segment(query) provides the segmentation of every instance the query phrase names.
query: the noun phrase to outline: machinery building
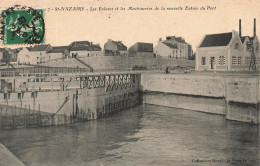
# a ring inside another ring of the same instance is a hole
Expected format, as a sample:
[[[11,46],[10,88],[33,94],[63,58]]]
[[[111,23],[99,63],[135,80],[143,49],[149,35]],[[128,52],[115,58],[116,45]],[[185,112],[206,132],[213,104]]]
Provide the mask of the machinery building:
[[[249,66],[254,62],[259,64],[259,41],[256,35],[256,21],[254,18],[254,32],[252,37],[246,36],[242,36],[241,29],[241,20],[239,20],[239,33],[235,31],[225,33],[213,34],[208,34],[204,36],[201,42],[197,48],[196,59],[196,70],[234,70],[232,71],[241,70],[249,70]]]

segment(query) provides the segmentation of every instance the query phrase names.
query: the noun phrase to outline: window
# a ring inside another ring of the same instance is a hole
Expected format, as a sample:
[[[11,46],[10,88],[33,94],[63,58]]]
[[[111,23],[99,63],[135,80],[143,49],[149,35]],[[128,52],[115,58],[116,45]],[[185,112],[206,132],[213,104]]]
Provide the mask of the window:
[[[238,57],[234,56],[232,56],[232,65],[237,65],[238,63]]]
[[[246,50],[250,50],[250,43],[248,41],[246,44]]]
[[[223,56],[219,56],[219,65],[225,65],[225,57]]]
[[[206,63],[206,59],[203,55],[201,63],[203,65],[207,64]]]
[[[239,49],[239,45],[240,44],[236,43],[234,48],[237,49]]]
[[[238,57],[238,63],[237,61],[238,65],[241,65],[242,64],[241,57]]]

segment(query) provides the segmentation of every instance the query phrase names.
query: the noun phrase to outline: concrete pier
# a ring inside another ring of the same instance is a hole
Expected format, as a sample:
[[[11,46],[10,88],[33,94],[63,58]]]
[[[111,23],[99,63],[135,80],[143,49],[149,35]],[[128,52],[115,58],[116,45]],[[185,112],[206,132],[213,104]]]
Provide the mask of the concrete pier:
[[[94,119],[135,106],[141,102],[139,90],[140,82],[140,73],[134,72],[117,72],[113,73],[94,73],[82,75],[56,76],[51,75],[45,76],[41,74],[39,77],[27,75],[27,77],[13,77],[11,81],[9,78],[2,79],[2,85],[4,86],[8,85],[8,89],[1,93],[0,98],[0,126],[4,128],[8,128],[44,126],[49,126],[73,123],[75,122]],[[25,85],[24,88],[16,85]]]

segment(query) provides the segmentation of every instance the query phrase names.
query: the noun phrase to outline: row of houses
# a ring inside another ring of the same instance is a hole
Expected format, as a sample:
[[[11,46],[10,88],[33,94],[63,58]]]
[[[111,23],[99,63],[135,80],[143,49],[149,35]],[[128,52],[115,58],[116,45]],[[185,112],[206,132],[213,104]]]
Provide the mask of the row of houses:
[[[240,70],[248,70],[251,62],[252,64],[252,60],[256,62],[256,64],[260,65],[260,57],[259,42],[258,38],[256,34],[256,18],[254,21],[253,36],[242,36],[241,25],[241,18],[239,21],[239,32],[234,31],[225,33],[213,34],[209,34],[205,35],[197,48],[196,57],[196,70],[223,70],[227,71],[227,70],[231,71]]]
[[[54,59],[79,58],[83,57],[102,56],[131,56],[154,57],[179,58],[183,59],[187,59],[192,56],[191,44],[190,46],[182,37],[168,36],[165,40],[159,39],[158,43],[154,48],[153,43],[149,43],[137,42],[132,46],[128,48],[124,45],[122,41],[116,41],[109,39],[104,45],[103,51],[99,44],[94,44],[88,41],[73,41],[70,45],[66,46],[52,46],[49,44],[37,45],[29,47],[25,47],[16,49],[2,48],[0,50],[0,60],[4,63],[9,56],[9,61],[18,63],[19,64],[38,64],[46,62]],[[15,55],[10,56],[10,52]]]

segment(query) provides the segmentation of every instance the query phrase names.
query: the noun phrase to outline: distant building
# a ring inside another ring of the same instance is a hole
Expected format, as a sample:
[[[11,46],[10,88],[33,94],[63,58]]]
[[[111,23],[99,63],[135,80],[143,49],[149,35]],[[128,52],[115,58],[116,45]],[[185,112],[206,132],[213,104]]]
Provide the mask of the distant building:
[[[111,56],[122,55],[126,55],[128,54],[127,49],[127,47],[120,41],[114,41],[110,39],[108,39],[108,41],[104,44],[104,48],[105,56]]]
[[[191,58],[193,53],[192,50],[191,45],[186,42],[182,37],[171,36],[167,36],[166,39],[167,40],[162,41],[162,39],[160,39],[154,49],[155,54],[158,56],[171,58],[180,59],[189,59],[190,56]],[[166,49],[168,50],[164,50],[164,48]]]
[[[144,43],[138,42],[136,43],[132,46],[129,48],[129,54],[130,56],[147,57],[152,57],[154,56],[153,49],[153,44],[151,43]]]
[[[156,46],[155,45],[154,52],[156,55],[157,56],[165,57],[170,58],[176,58],[178,53],[178,50],[177,45],[171,44],[172,43],[167,43],[163,42],[160,40]]]
[[[56,46],[58,47],[53,47],[53,49],[48,51],[49,60],[55,59],[59,59],[64,58],[62,59],[69,58],[70,54],[69,52],[70,46]]]
[[[76,41],[70,44],[70,46],[71,46],[69,50],[70,52],[70,57],[74,58],[76,57],[78,58],[83,57],[98,56],[102,56],[103,54],[102,50],[99,44],[93,44],[92,42],[84,41],[80,41],[78,42]]]
[[[47,53],[54,49],[52,47],[50,44],[45,44],[47,45],[36,45],[33,47],[24,47],[19,51],[17,59],[19,65],[20,64],[39,64],[44,62],[50,59],[49,55]]]
[[[256,55],[258,55],[259,49],[259,42],[255,32],[255,23],[254,26],[254,37],[245,36],[241,36],[241,21],[239,21],[239,33],[235,31],[230,32],[226,33],[215,34],[205,35],[203,39],[197,49],[196,58],[196,70],[248,70],[251,58],[250,50],[247,44],[248,43],[252,42],[254,46],[254,50]]]

